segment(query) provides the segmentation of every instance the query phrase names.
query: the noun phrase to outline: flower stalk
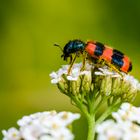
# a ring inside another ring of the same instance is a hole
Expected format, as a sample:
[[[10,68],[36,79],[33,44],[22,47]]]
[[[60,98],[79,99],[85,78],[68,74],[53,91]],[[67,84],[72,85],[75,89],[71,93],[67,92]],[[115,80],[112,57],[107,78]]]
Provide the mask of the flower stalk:
[[[87,117],[88,127],[88,133],[87,140],[94,140],[95,134],[95,116],[93,115],[89,115],[88,119]]]
[[[113,105],[109,106],[105,112],[96,120],[96,125],[100,124],[102,122],[113,112],[117,110],[118,110],[119,106],[120,108],[121,103],[120,101],[120,103]]]

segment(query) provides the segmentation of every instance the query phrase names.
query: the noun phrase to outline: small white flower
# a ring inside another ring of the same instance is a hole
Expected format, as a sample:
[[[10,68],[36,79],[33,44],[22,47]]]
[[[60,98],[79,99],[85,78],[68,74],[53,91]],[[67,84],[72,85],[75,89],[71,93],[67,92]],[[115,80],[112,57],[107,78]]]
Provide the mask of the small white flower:
[[[135,90],[140,91],[140,85],[139,81],[132,76],[128,75],[125,75],[124,80],[130,83],[134,92]]]
[[[58,83],[61,79],[61,77],[60,73],[56,74],[58,73],[52,72],[50,75],[51,79],[52,77],[51,83],[54,84]]]
[[[73,134],[67,129],[65,128],[61,128],[58,130],[53,130],[52,129],[51,134],[54,139],[55,140],[73,140],[74,138]]]
[[[104,75],[102,72],[98,71],[97,72],[96,70],[95,75]]]
[[[119,122],[127,121],[138,122],[136,123],[140,124],[140,107],[135,107],[128,103],[124,103],[120,106],[122,107],[116,112],[112,113],[112,116]]]
[[[118,125],[112,120],[108,120],[102,123],[103,124],[98,125],[96,130],[99,135],[98,140],[120,140],[120,139],[122,135],[122,133],[120,129],[119,130],[119,125]]]
[[[114,125],[114,121],[112,120],[108,120],[106,121],[101,124],[97,126],[96,131],[100,133],[104,133],[104,129],[105,130],[109,128]]]
[[[30,124],[26,126],[21,127],[20,130],[21,134],[23,139],[28,140],[38,140],[38,137],[42,134],[46,132],[46,129],[42,126],[41,125],[38,121],[33,121],[32,124]]]
[[[80,118],[80,114],[76,113],[74,114],[70,112],[60,112],[59,114],[58,112],[58,117],[59,117],[62,123],[62,125],[63,123],[65,127],[66,126],[70,124],[75,120]]]
[[[121,109],[125,111],[129,110],[132,106],[130,103],[124,102],[126,103],[124,103],[120,106],[120,110]]]
[[[77,68],[72,69],[71,74],[67,76],[67,79],[71,81],[76,81],[78,78],[80,73],[79,72],[79,68],[75,67]]]
[[[23,120],[19,120],[18,123],[19,126],[23,126],[29,124],[32,120],[30,117],[26,116],[25,116],[21,119]]]
[[[55,140],[52,136],[48,135],[43,135],[38,139],[41,140]]]
[[[91,75],[91,71],[82,71],[81,70],[80,75],[88,75],[86,76]]]
[[[15,128],[13,127],[8,130],[9,131],[3,130],[2,133],[4,136],[3,140],[21,140],[20,132]]]
[[[82,66],[82,63],[75,63],[73,66],[73,68],[79,68],[79,70]]]

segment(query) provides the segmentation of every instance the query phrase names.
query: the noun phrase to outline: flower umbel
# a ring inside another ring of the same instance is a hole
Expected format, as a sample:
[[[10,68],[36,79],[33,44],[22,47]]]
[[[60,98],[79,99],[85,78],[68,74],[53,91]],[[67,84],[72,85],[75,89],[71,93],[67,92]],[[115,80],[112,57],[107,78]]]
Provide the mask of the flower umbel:
[[[140,90],[140,83],[134,77],[129,75],[122,72],[118,73],[114,71],[106,65],[98,66],[95,64],[86,62],[84,71],[81,71],[82,63],[74,64],[70,74],[69,76],[68,73],[69,65],[65,65],[56,72],[51,73],[50,76],[52,80],[51,81],[52,84],[56,84],[60,91],[71,99],[72,103],[80,109],[87,119],[89,128],[88,140],[93,140],[94,138],[95,125],[99,124],[100,123],[112,113],[112,112],[117,110],[123,102],[132,102],[135,98],[137,94]],[[106,106],[107,107],[103,114],[97,118],[96,115],[102,106]]]
[[[4,130],[2,132],[4,136],[3,140],[73,140],[74,138],[73,134],[71,132],[68,128],[69,125],[75,120],[80,118],[80,115],[76,113],[74,114],[70,112],[62,112],[58,113],[54,111],[50,111],[52,112],[47,112],[37,113],[27,116],[25,116],[17,122],[20,128],[18,130],[15,128],[10,128],[8,131]]]
[[[105,121],[98,125],[96,130],[98,134],[98,140],[111,140],[109,139],[118,140],[140,140],[140,107],[135,107],[128,103],[124,103],[120,106],[122,107],[116,112],[112,113],[112,115],[115,120],[109,120]]]
[[[106,66],[101,67],[97,68],[95,66],[88,63],[86,63],[84,71],[80,71],[81,67],[82,67],[82,63],[77,63],[79,64],[74,64],[73,68],[70,75],[67,74],[67,73],[69,66],[70,65],[65,65],[56,72],[52,72],[50,75],[52,84],[57,84],[57,85],[61,92],[69,96],[73,95],[77,95],[78,97],[82,95],[82,96],[86,96],[86,94],[93,94],[90,96],[95,96],[98,94],[102,95],[103,96],[109,96],[110,100],[110,102],[113,102],[113,98],[116,100],[116,98],[119,99],[119,98],[124,101],[132,101],[134,100],[136,95],[140,90],[140,83],[134,77],[124,73],[122,73],[123,77],[119,74],[118,73],[113,71]],[[112,99],[110,98],[111,97],[112,97]]]

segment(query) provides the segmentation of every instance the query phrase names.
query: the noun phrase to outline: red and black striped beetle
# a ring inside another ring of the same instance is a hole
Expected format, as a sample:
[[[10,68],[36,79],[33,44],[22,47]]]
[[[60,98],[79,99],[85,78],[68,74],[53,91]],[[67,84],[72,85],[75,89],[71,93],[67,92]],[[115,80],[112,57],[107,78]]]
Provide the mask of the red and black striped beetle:
[[[70,67],[68,71],[68,74],[70,74],[71,69],[77,56],[80,54],[84,55],[85,52],[89,57],[91,57],[93,59],[102,60],[106,63],[105,64],[111,67],[113,66],[113,69],[118,72],[120,71],[123,72],[127,73],[131,71],[132,69],[132,64],[128,56],[125,55],[121,52],[108,46],[103,44],[99,42],[94,41],[90,41],[86,42],[86,43],[80,40],[76,39],[71,41],[70,41],[64,46],[62,58],[63,57],[66,61],[69,56],[71,59],[70,63]],[[72,54],[75,54],[75,57],[73,58],[72,59]],[[84,62],[83,63],[84,65]]]

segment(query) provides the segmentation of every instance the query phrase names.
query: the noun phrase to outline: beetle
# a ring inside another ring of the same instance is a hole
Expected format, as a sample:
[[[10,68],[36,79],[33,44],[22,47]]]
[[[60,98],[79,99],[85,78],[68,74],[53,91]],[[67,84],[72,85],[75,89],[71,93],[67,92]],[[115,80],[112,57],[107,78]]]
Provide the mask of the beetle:
[[[100,63],[103,61],[106,65],[107,65],[117,72],[120,73],[120,71],[126,73],[130,72],[132,69],[132,64],[128,56],[124,55],[123,53],[118,50],[112,48],[99,42],[94,41],[90,41],[86,42],[86,43],[80,40],[76,39],[68,42],[64,47],[62,51],[63,51],[63,55],[60,57],[63,57],[64,60],[67,60],[67,58],[70,58],[70,66],[68,70],[68,74],[70,74],[72,67],[76,59],[76,57],[82,54],[83,58],[83,65],[81,69],[81,70],[84,69],[85,61],[87,58],[91,57],[92,59],[96,59],[97,61],[95,62]],[[75,54],[75,56],[73,59],[72,55]]]

